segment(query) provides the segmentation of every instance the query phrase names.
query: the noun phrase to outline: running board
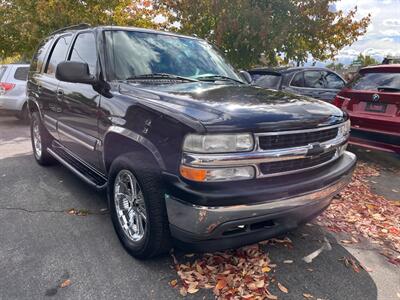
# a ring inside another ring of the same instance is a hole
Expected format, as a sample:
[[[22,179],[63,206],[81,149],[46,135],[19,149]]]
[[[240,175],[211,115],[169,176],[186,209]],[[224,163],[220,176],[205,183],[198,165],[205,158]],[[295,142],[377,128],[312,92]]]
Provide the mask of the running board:
[[[54,150],[50,148],[47,148],[47,152],[54,158],[76,175],[82,180],[89,185],[99,190],[105,189],[107,185],[107,181],[105,177],[98,174],[86,166],[82,163],[72,157],[65,151],[61,148]]]

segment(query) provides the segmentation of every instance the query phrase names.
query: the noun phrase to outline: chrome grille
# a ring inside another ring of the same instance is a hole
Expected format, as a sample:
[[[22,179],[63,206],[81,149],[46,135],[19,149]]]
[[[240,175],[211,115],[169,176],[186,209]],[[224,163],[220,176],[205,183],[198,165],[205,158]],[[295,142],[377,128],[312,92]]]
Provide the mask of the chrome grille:
[[[318,156],[312,156],[304,158],[291,160],[273,162],[260,164],[260,171],[265,175],[270,175],[278,173],[293,171],[303,169],[311,168],[328,162],[333,159],[336,154],[336,150],[334,151],[330,151],[322,154]]]
[[[330,129],[308,132],[303,132],[290,134],[268,135],[263,136],[259,136],[259,148],[263,150],[278,149],[305,146],[309,144],[315,143],[319,143],[327,141],[333,139],[337,136],[338,132],[338,128],[330,128]]]

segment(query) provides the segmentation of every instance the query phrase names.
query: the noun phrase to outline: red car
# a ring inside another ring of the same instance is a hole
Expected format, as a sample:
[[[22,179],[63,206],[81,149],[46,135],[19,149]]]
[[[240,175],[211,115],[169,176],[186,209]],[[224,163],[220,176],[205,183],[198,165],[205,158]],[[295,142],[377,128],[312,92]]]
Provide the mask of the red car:
[[[362,68],[359,73],[334,99],[333,104],[337,106],[349,114],[351,121],[351,134],[350,143],[368,148],[400,154],[400,64],[392,65],[380,65]]]

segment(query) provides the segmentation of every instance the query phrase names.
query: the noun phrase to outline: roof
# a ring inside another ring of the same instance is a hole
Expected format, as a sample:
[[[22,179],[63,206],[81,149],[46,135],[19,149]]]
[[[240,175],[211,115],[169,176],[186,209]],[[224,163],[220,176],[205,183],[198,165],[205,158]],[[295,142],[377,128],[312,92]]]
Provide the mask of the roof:
[[[360,73],[379,72],[400,72],[400,64],[386,64],[382,65],[377,65],[365,67],[359,70]]]
[[[261,67],[259,68],[255,68],[247,71],[250,73],[265,73],[263,74],[273,73],[277,74],[278,73],[287,73],[291,72],[307,70],[326,71],[333,71],[329,69],[321,67],[281,67],[273,68],[265,67]]]
[[[79,24],[61,28],[55,31],[50,34],[51,35],[57,34],[70,31],[75,31],[91,29],[110,30],[120,30],[135,31],[140,32],[157,34],[161,34],[180,37],[195,39],[200,39],[197,37],[184,35],[172,32],[143,28],[136,27],[118,26],[110,25],[94,26],[84,23],[81,24]]]

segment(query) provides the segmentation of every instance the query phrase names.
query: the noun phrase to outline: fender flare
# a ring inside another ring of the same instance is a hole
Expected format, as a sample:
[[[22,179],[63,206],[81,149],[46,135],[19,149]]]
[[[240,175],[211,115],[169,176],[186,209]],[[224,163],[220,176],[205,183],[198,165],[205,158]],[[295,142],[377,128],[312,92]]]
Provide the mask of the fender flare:
[[[105,134],[103,140],[103,158],[102,156],[104,167],[106,167],[106,159],[105,155],[106,153],[104,148],[107,137],[108,134],[113,133],[120,135],[133,141],[137,143],[145,148],[150,152],[157,163],[162,170],[165,170],[166,168],[164,161],[160,153],[156,147],[150,140],[143,136],[135,132],[125,128],[118,126],[113,125],[109,127],[109,128]]]

